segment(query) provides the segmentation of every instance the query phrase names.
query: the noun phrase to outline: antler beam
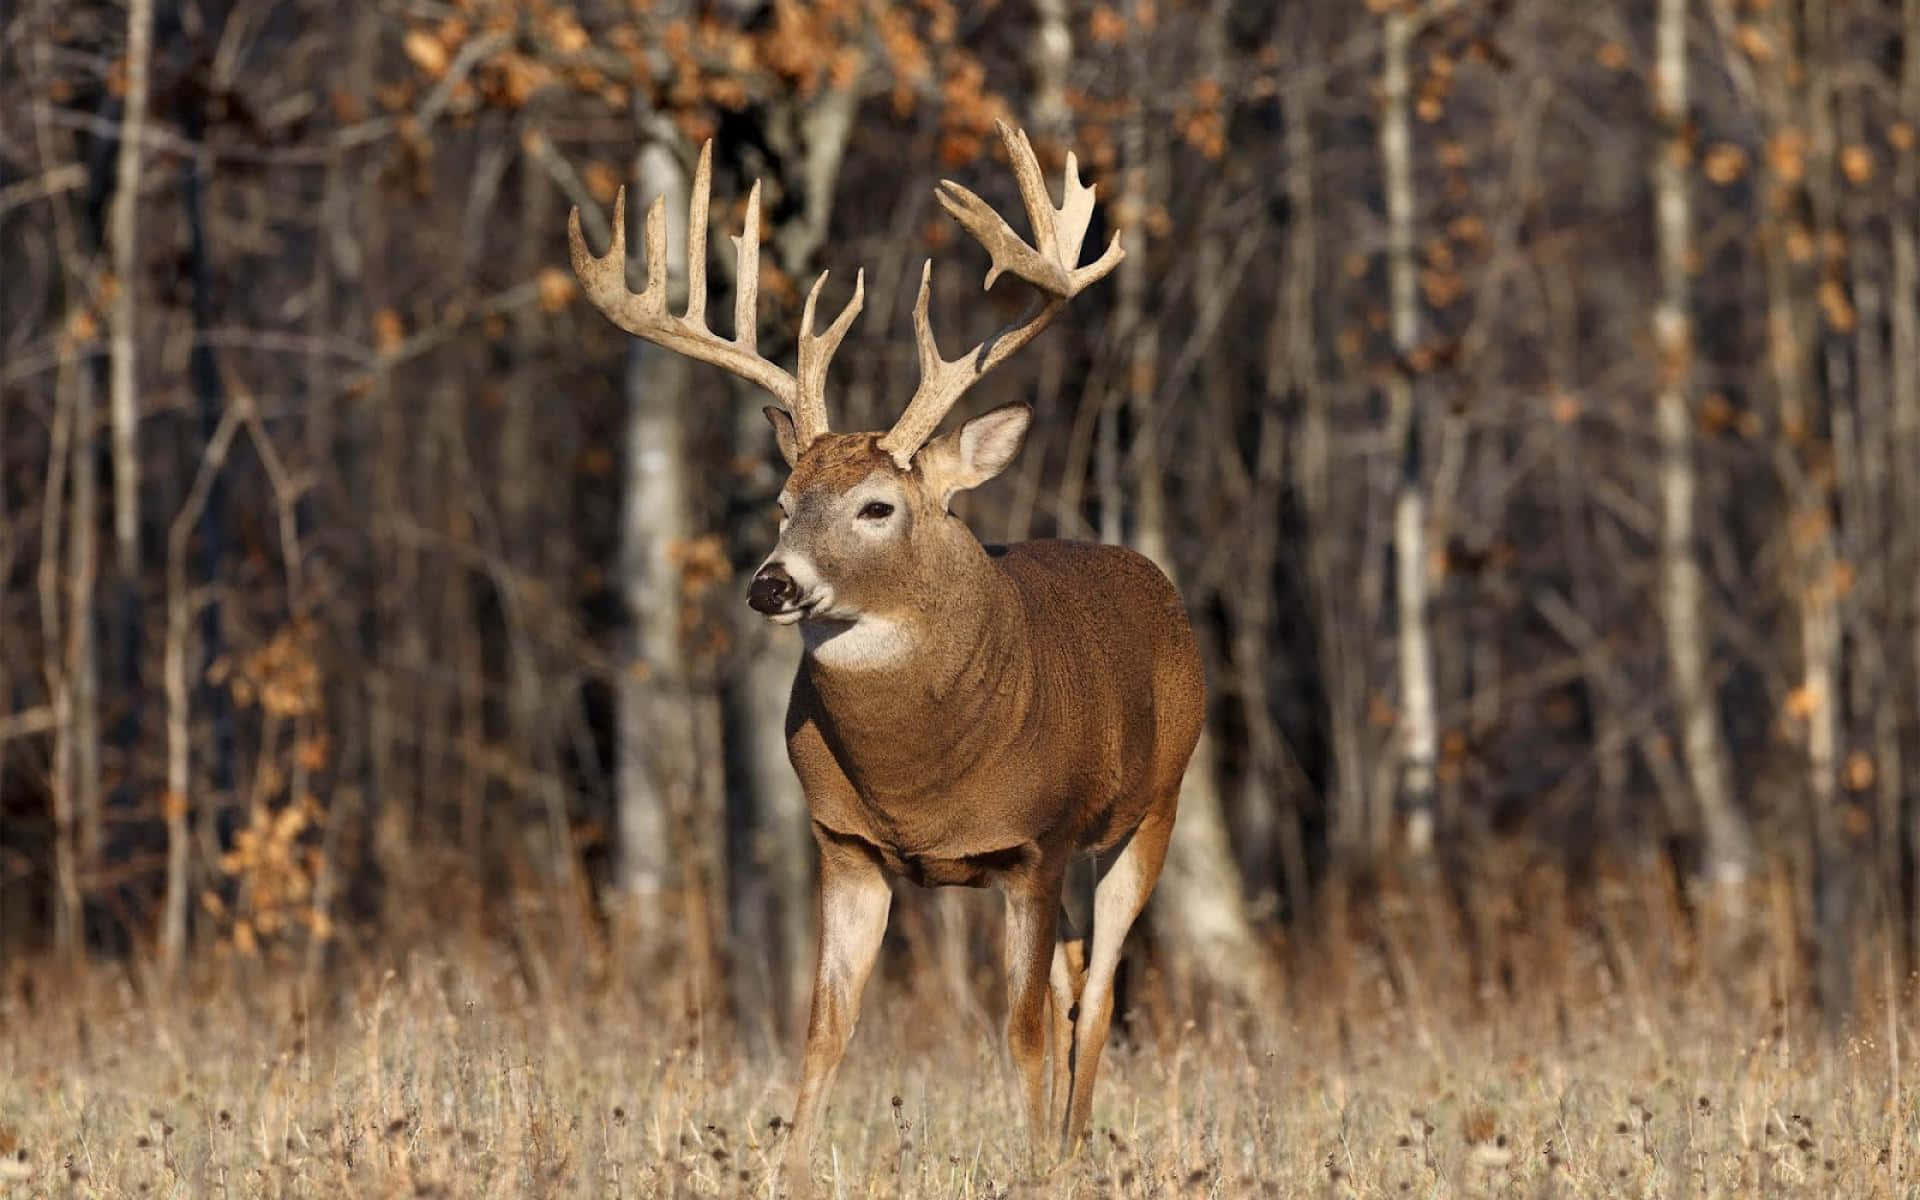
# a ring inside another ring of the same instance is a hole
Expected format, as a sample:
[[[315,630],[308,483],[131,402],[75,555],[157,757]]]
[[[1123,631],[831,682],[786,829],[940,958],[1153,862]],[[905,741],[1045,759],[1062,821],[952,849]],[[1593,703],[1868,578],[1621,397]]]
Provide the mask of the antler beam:
[[[1117,231],[1100,259],[1084,267],[1076,266],[1094,208],[1094,189],[1081,183],[1074,154],[1067,154],[1062,204],[1054,208],[1036,157],[1025,133],[997,121],[1034,234],[1033,245],[1020,238],[994,209],[966,187],[946,179],[935,190],[942,207],[986,249],[992,261],[983,285],[989,290],[1002,273],[1011,273],[1037,288],[1042,297],[1021,319],[953,361],[941,356],[928,316],[932,260],[925,263],[915,309],[915,332],[922,379],[906,409],[879,444],[903,470],[962,395],[985,374],[1028,343],[1047,326],[1071,298],[1112,271],[1125,255]]]
[[[568,218],[571,262],[587,296],[608,319],[631,334],[749,380],[772,394],[793,416],[796,434],[802,448],[829,429],[824,396],[828,365],[864,302],[864,271],[857,274],[854,296],[830,326],[817,336],[812,332],[816,303],[828,275],[823,270],[807,297],[798,338],[798,378],[757,352],[757,297],[759,281],[760,182],[756,180],[749,195],[742,234],[736,238],[737,269],[734,338],[724,340],[706,326],[706,246],[711,178],[711,141],[701,151],[689,202],[686,311],[681,317],[670,313],[667,295],[667,233],[664,195],[656,198],[646,217],[645,243],[647,281],[643,292],[635,293],[627,286],[625,187],[616,194],[611,243],[606,255],[594,255],[587,247],[577,206]]]

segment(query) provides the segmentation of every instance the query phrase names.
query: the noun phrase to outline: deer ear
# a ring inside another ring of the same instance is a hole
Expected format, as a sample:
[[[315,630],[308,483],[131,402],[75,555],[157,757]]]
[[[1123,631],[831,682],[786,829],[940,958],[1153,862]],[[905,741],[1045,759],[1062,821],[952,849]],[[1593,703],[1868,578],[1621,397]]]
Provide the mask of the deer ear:
[[[1030,406],[1022,402],[998,407],[965,423],[960,429],[935,439],[924,447],[915,458],[938,491],[943,507],[956,492],[977,487],[1001,473],[1017,454],[1034,415]]]
[[[789,469],[796,465],[800,450],[795,423],[790,413],[780,407],[769,405],[762,410],[773,428],[778,448]]]

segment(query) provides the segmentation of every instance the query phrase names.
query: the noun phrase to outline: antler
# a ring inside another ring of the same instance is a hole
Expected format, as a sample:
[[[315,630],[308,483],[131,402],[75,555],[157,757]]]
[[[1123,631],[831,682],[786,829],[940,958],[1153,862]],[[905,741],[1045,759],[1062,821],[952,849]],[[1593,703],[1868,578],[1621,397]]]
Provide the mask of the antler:
[[[857,274],[854,295],[837,319],[820,335],[812,334],[816,303],[828,275],[823,270],[806,299],[798,341],[798,378],[757,353],[757,314],[760,183],[756,179],[749,196],[742,235],[734,239],[737,253],[735,336],[727,341],[709,330],[706,323],[706,245],[711,174],[711,141],[702,147],[690,200],[687,236],[688,295],[684,317],[668,311],[665,196],[657,197],[647,215],[645,238],[647,281],[644,292],[631,292],[626,283],[625,208],[624,186],[616,195],[610,248],[604,256],[593,255],[585,243],[578,206],[570,212],[569,235],[572,265],[589,299],[609,320],[632,334],[751,381],[771,393],[792,415],[801,448],[829,429],[824,394],[827,367],[864,302],[864,271]]]
[[[1085,267],[1076,266],[1094,206],[1094,190],[1081,183],[1074,154],[1067,155],[1062,204],[1055,208],[1027,135],[998,120],[996,125],[1007,150],[1035,237],[1032,246],[1018,236],[1000,215],[968,188],[946,179],[935,190],[941,205],[988,251],[992,262],[984,283],[988,290],[1004,271],[1027,281],[1043,294],[1021,319],[953,361],[943,359],[932,331],[928,314],[931,260],[924,265],[914,316],[921,380],[907,408],[879,444],[903,470],[972,383],[1038,336],[1072,297],[1107,274],[1125,257],[1117,231],[1100,259]]]

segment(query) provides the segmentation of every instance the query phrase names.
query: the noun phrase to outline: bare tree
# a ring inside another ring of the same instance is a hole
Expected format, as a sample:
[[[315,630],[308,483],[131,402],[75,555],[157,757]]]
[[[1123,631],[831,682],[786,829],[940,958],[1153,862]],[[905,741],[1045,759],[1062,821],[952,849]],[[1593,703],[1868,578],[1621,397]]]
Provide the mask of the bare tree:
[[[686,401],[690,373],[685,360],[637,340],[630,346],[625,379],[628,406],[620,572],[633,630],[631,665],[621,678],[619,757],[619,885],[642,936],[664,937],[665,902],[674,878],[673,821],[690,807],[698,778],[683,627],[681,567],[676,557],[693,539]],[[632,168],[643,213],[663,196],[669,223],[667,273],[675,292],[685,288],[688,180],[667,135],[651,131]]]
[[[1406,845],[1417,855],[1430,849],[1434,833],[1433,807],[1437,745],[1436,705],[1428,591],[1427,506],[1422,477],[1423,417],[1413,363],[1421,339],[1415,259],[1413,158],[1409,118],[1410,78],[1408,59],[1418,20],[1410,5],[1397,3],[1388,7],[1382,19],[1383,66],[1380,147],[1387,212],[1388,280],[1391,334],[1396,363],[1387,380],[1389,442],[1399,454],[1393,517],[1400,701],[1401,764],[1397,794],[1404,811]],[[1374,829],[1375,844],[1382,844],[1388,830]]]
[[[110,403],[113,437],[114,483],[114,522],[118,572],[129,586],[138,573],[139,469],[137,441],[137,342],[135,320],[138,285],[138,222],[143,141],[146,131],[153,17],[151,0],[131,0],[127,14],[126,91],[110,224],[115,287],[111,311],[111,370]]]
[[[1211,737],[1204,732],[1182,781],[1179,811],[1152,920],[1168,943],[1182,948],[1186,967],[1206,982],[1245,1002],[1260,996],[1272,982],[1250,924],[1224,817]],[[1160,322],[1147,316],[1149,258],[1145,225],[1148,208],[1155,202],[1154,183],[1166,175],[1159,142],[1148,140],[1144,105],[1136,101],[1122,132],[1125,167],[1117,214],[1123,242],[1131,249],[1116,271],[1116,322],[1124,382],[1121,394],[1132,420],[1134,440],[1127,454],[1136,499],[1131,544],[1180,584],[1169,535],[1164,462],[1159,447],[1163,419],[1154,409],[1159,382]],[[1118,511],[1118,483],[1104,490],[1103,511]],[[1109,422],[1118,418],[1117,406],[1109,405]]]
[[[1738,882],[1748,866],[1745,837],[1732,801],[1731,782],[1715,691],[1707,666],[1711,635],[1705,620],[1702,573],[1696,555],[1695,513],[1697,485],[1694,458],[1692,397],[1693,326],[1688,277],[1692,243],[1689,165],[1687,0],[1661,0],[1654,77],[1654,106],[1662,137],[1653,150],[1660,298],[1653,320],[1660,357],[1660,386],[1656,399],[1656,426],[1660,449],[1660,607],[1681,730],[1683,754],[1706,839],[1710,875],[1726,882]]]
[[[1920,623],[1912,623],[1911,614],[1920,614],[1920,476],[1909,467],[1920,454],[1920,155],[1908,153],[1896,169],[1890,215],[1892,254],[1888,293],[1890,312],[1889,368],[1890,396],[1889,436],[1896,501],[1894,523],[1901,532],[1892,559],[1896,579],[1903,575],[1908,593],[1902,598],[1913,640],[1908,685],[1920,680]],[[1897,111],[1909,125],[1920,119],[1920,0],[1905,0],[1901,35],[1903,71],[1899,82]],[[1900,832],[1909,854],[1920,848],[1920,806],[1908,796]],[[1920,962],[1920,911],[1904,914],[1909,926],[1906,952],[1909,969]],[[1920,910],[1920,888],[1912,890],[1910,903]]]

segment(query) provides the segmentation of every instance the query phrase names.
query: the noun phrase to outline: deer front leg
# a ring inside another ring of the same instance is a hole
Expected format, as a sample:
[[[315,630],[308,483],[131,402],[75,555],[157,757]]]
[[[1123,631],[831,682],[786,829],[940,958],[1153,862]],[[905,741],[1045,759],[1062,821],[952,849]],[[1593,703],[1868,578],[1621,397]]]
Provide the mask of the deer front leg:
[[[819,889],[819,949],[805,1046],[803,1071],[785,1164],[786,1178],[795,1196],[811,1193],[810,1156],[818,1131],[819,1119],[843,1053],[855,1027],[862,994],[881,944],[892,897],[880,865],[869,850],[854,840],[840,838],[815,825],[821,857]]]
[[[1036,1167],[1047,1143],[1049,1078],[1046,1069],[1050,980],[1059,915],[1062,864],[1043,862],[1010,878],[1006,884],[1006,919],[1005,948],[1009,1003],[1007,1034],[1010,1055],[1020,1079],[1030,1141],[1030,1151]]]

